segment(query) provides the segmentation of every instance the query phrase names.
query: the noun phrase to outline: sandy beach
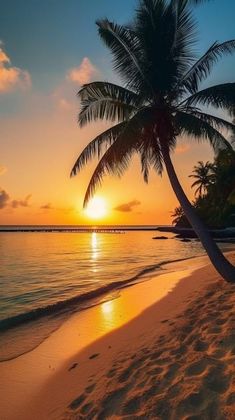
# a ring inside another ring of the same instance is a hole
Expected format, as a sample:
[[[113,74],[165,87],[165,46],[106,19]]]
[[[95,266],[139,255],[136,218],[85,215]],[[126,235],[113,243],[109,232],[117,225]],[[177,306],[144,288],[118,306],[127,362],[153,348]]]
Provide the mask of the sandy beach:
[[[148,281],[123,289],[116,298],[74,315],[47,339],[34,350],[15,359],[0,364],[0,400],[1,419],[107,419],[189,419],[235,419],[235,286],[224,282],[210,265],[206,256],[167,265],[162,274]],[[228,257],[235,262],[235,252],[229,252]]]

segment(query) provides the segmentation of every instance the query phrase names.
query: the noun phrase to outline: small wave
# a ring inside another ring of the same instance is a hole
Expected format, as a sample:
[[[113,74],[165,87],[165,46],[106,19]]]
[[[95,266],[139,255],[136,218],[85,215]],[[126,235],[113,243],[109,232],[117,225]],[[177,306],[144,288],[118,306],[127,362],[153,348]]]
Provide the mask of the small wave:
[[[75,309],[78,311],[93,306],[92,303],[84,306],[84,304],[87,300],[87,303],[92,300],[113,291],[127,287],[127,285],[131,285],[141,280],[144,281],[144,276],[148,274],[157,270],[161,270],[164,265],[175,262],[180,261],[186,260],[193,257],[188,257],[190,258],[186,258],[164,261],[155,265],[151,265],[143,268],[138,273],[131,277],[127,279],[113,282],[107,285],[105,285],[97,289],[90,291],[84,293],[63,301],[59,301],[53,304],[46,306],[37,308],[27,312],[11,317],[0,320],[0,331],[5,331],[9,329],[34,320],[44,317],[60,315],[74,310]],[[77,307],[77,304],[81,304],[81,308]]]

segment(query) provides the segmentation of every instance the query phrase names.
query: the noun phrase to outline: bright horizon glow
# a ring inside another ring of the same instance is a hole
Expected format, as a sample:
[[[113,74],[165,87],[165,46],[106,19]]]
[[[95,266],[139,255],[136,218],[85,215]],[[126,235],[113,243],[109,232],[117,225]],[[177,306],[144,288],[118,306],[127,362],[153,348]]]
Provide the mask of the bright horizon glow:
[[[77,123],[76,118],[79,108],[76,93],[81,87],[80,83],[103,80],[123,85],[119,74],[113,70],[110,53],[100,40],[95,21],[105,16],[120,24],[131,21],[137,0],[113,2],[107,0],[97,1],[70,0],[70,2],[41,0],[42,1],[13,1],[2,1],[0,18],[2,58],[5,91],[0,92],[0,225],[79,225],[97,226],[105,224],[112,225],[141,225],[172,224],[171,214],[179,204],[169,182],[166,171],[161,178],[151,170],[148,186],[143,180],[139,156],[133,156],[130,166],[121,179],[114,176],[105,176],[101,187],[94,196],[102,196],[107,204],[107,214],[99,217],[89,216],[83,208],[83,198],[91,176],[97,163],[97,158],[89,162],[79,176],[70,179],[69,175],[72,165],[90,141],[107,129],[114,123],[98,120],[81,129]],[[234,38],[234,24],[235,0],[224,1],[204,2],[192,12],[199,24],[196,51],[199,56],[204,54],[216,39],[220,42]],[[183,136],[172,155],[174,166],[180,181],[190,201],[194,199],[194,191],[191,187],[192,180],[188,177],[198,161],[213,161],[214,153],[208,142],[198,142]],[[234,82],[235,53],[218,62],[208,80],[203,82],[203,88],[217,84]],[[224,110],[215,114],[227,118]],[[133,201],[141,204],[132,206]]]
[[[107,207],[106,200],[103,198],[98,196],[94,196],[89,202],[87,206],[84,211],[86,216],[92,219],[100,219],[106,216],[107,212]]]

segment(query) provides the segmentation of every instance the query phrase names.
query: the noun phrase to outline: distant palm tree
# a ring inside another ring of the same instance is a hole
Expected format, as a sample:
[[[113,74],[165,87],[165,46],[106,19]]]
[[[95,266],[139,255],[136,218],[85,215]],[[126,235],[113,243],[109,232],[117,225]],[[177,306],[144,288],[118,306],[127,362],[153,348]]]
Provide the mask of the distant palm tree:
[[[197,187],[195,191],[195,195],[198,195],[200,198],[208,192],[208,187],[213,183],[215,179],[215,175],[213,172],[213,164],[208,161],[205,164],[201,161],[200,160],[196,166],[195,165],[193,170],[193,174],[189,175],[189,177],[196,179],[191,186],[191,188]]]
[[[178,136],[187,135],[199,141],[208,141],[215,150],[232,147],[223,135],[221,130],[229,129],[234,131],[235,127],[231,122],[204,111],[210,106],[232,112],[235,105],[235,83],[225,83],[199,90],[200,82],[207,78],[217,60],[227,54],[233,53],[235,49],[235,41],[231,40],[223,43],[214,42],[203,56],[196,60],[194,53],[195,35],[195,25],[189,5],[189,0],[141,0],[132,24],[124,27],[106,19],[97,21],[100,37],[112,52],[114,67],[123,81],[123,87],[107,82],[94,82],[84,85],[78,93],[81,103],[81,109],[79,115],[79,123],[81,127],[98,119],[111,121],[114,125],[99,135],[87,145],[78,158],[70,174],[75,176],[91,158],[98,156],[99,162],[89,182],[84,201],[85,206],[106,174],[116,174],[120,177],[126,169],[134,153],[140,154],[144,181],[148,181],[149,168],[153,167],[161,175],[165,165],[172,187],[187,218],[200,239],[212,262],[220,274],[228,281],[235,282],[235,268],[223,255],[198,217],[180,185],[171,160],[170,154],[174,151]]]
[[[178,206],[178,208],[177,206],[171,214],[171,217],[173,217],[172,224],[176,225],[179,224],[182,219],[185,215],[184,216],[184,211],[182,207],[180,206]]]

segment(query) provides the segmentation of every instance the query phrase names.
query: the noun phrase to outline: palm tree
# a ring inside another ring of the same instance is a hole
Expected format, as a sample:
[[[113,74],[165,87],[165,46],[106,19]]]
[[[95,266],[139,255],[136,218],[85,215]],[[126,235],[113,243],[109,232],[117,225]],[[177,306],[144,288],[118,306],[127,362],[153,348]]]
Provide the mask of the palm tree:
[[[172,224],[179,226],[180,223],[184,222],[185,225],[185,216],[183,208],[180,206],[177,207],[176,206],[174,210],[171,214],[171,217],[173,217]]]
[[[200,197],[204,196],[208,191],[208,187],[214,182],[215,178],[215,176],[213,172],[213,166],[208,160],[205,164],[201,161],[200,160],[196,166],[194,166],[193,173],[194,174],[188,176],[196,179],[191,186],[191,188],[197,187],[195,191],[195,195],[197,195]]]
[[[148,176],[151,166],[161,175],[165,166],[171,185],[186,216],[205,248],[212,263],[225,280],[235,282],[235,268],[223,255],[213,240],[183,191],[171,160],[171,154],[174,150],[179,136],[186,135],[200,141],[208,141],[215,150],[230,148],[230,144],[222,134],[223,129],[235,130],[235,126],[231,122],[205,111],[210,106],[219,109],[225,109],[232,113],[235,103],[235,83],[225,83],[199,90],[200,82],[207,78],[215,62],[226,54],[232,54],[235,49],[235,40],[230,40],[222,43],[214,42],[201,58],[196,59],[194,54],[195,34],[195,24],[188,0],[140,0],[133,22],[126,27],[105,19],[97,21],[99,35],[112,53],[114,67],[123,81],[123,86],[107,82],[94,82],[84,85],[78,93],[81,103],[81,109],[79,115],[79,123],[81,127],[99,119],[112,122],[113,126],[99,135],[88,144],[77,159],[71,172],[72,176],[77,174],[91,158],[98,156],[99,162],[90,180],[84,199],[84,207],[106,174],[114,174],[121,176],[126,169],[134,153],[139,153],[144,180],[148,182]]]

